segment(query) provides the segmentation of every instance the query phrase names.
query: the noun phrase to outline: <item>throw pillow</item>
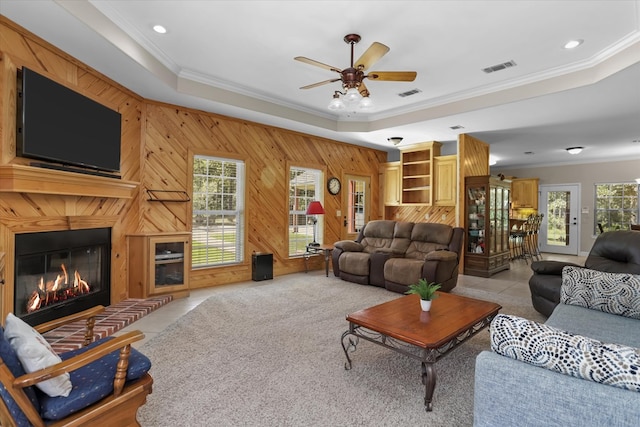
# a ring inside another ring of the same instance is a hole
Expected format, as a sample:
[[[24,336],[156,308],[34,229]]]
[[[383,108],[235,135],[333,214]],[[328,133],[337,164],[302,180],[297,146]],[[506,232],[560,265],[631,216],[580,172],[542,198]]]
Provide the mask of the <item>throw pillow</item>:
[[[580,306],[613,314],[620,315],[640,320],[640,275],[625,273],[612,273],[571,266],[563,268],[560,300],[563,304]]]
[[[573,334],[539,323],[515,316],[500,314],[492,322],[490,330],[491,348],[496,353],[540,367],[571,376],[634,391],[640,391],[640,349],[616,344],[606,344],[590,338]]]
[[[60,363],[62,360],[53,350],[46,340],[34,329],[29,325],[11,313],[9,313],[6,319],[5,326],[5,335],[18,357],[23,367],[28,374],[44,368]],[[67,397],[71,391],[72,387],[70,379],[70,375],[67,373],[36,384],[36,386],[49,396],[53,397],[60,396]]]

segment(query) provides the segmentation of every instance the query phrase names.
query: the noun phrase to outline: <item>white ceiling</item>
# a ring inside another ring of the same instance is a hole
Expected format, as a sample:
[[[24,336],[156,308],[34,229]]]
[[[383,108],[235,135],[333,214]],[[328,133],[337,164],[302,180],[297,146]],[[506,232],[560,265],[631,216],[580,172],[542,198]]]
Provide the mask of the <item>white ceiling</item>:
[[[282,127],[337,140],[389,151],[391,160],[397,158],[397,151],[386,138],[401,135],[404,144],[433,140],[445,142],[444,152],[454,152],[458,133],[468,133],[490,144],[499,168],[640,158],[640,0],[568,1],[172,1],[0,0],[0,13],[135,92],[147,98]],[[339,82],[301,91],[299,87],[337,77],[336,73],[292,59],[300,55],[343,69],[350,65],[350,48],[342,39],[348,33],[359,33],[363,40],[354,47],[356,60],[375,40],[391,48],[369,71],[418,71],[415,82],[365,81],[376,107],[369,112],[334,113],[326,108]],[[516,61],[514,67],[488,74],[481,69],[508,61]],[[584,39],[584,43],[573,51],[561,48],[570,39]],[[564,149],[571,146],[585,146],[583,153],[571,156]],[[163,24],[169,31],[162,36],[151,30],[154,24]],[[420,93],[406,98],[397,94],[418,88]]]

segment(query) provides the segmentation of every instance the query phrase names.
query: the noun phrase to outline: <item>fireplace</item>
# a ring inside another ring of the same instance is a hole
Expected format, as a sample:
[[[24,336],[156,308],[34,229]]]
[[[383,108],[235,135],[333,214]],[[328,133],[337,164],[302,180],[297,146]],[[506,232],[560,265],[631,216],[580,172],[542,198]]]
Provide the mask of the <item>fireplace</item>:
[[[15,234],[15,271],[14,314],[32,325],[41,323],[71,314],[99,305],[110,305],[110,272],[111,228],[95,228],[89,229],[19,234]]]

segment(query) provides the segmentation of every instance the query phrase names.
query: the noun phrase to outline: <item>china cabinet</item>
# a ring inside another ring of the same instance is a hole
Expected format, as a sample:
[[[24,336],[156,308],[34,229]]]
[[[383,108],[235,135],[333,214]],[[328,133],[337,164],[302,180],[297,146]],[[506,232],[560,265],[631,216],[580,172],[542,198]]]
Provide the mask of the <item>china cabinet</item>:
[[[145,298],[156,295],[165,294],[171,294],[177,297],[187,295],[189,291],[188,286],[188,279],[190,268],[190,245],[191,233],[187,232],[177,233],[151,233],[128,235],[129,268],[129,295],[133,298]]]
[[[500,271],[509,269],[510,256],[509,251],[509,208],[511,181],[489,176],[478,176],[465,178],[465,224],[466,234],[464,264],[464,274],[484,277],[488,277]]]

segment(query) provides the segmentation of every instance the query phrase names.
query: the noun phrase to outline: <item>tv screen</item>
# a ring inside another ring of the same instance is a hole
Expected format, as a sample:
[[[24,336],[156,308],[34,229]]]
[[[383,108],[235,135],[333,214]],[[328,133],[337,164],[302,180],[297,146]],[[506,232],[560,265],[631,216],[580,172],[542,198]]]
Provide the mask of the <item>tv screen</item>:
[[[18,99],[18,117],[17,152],[18,156],[113,173],[120,171],[121,114],[23,66],[22,73],[18,72],[19,78],[18,90],[22,92]]]

